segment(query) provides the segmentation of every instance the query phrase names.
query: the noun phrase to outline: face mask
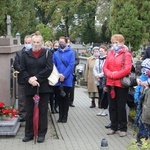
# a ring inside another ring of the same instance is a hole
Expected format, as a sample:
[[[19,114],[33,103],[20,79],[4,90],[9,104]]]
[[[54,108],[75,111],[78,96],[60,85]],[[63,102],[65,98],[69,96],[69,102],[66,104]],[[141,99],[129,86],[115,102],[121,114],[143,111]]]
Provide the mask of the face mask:
[[[117,51],[122,47],[116,44],[113,44],[113,48],[116,52]]]
[[[27,49],[25,50],[29,50],[33,47],[32,46],[31,44],[26,44],[23,46]]]
[[[100,53],[95,53],[93,54],[95,57],[99,57],[100,55]]]
[[[42,47],[42,45],[40,44],[32,44],[33,51],[37,51],[41,49]]]
[[[54,51],[57,51],[57,48],[54,48]]]
[[[61,49],[64,49],[66,46],[67,45],[63,42],[60,42],[59,45]]]
[[[107,56],[106,55],[106,53],[104,52],[99,52],[100,56],[101,57]]]

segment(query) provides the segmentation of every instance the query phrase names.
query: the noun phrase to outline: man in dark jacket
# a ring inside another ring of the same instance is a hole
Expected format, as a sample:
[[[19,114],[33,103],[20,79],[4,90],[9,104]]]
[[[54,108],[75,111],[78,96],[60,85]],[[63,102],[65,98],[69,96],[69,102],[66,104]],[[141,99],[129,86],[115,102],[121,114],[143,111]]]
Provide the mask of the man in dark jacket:
[[[19,112],[19,116],[18,121],[20,122],[24,122],[26,117],[26,106],[25,101],[26,103],[25,89],[25,85],[23,77],[21,73],[19,73],[18,76],[18,82],[17,80],[18,86],[18,102]],[[31,41],[31,37],[32,36],[28,35],[26,37],[25,35],[24,42],[24,46],[22,50],[17,52],[15,57],[14,64],[14,69],[19,72],[20,72],[20,64],[21,58],[24,52],[27,51],[32,48]]]
[[[148,46],[146,50],[142,59],[143,60],[147,59],[145,58],[150,58],[150,46]]]

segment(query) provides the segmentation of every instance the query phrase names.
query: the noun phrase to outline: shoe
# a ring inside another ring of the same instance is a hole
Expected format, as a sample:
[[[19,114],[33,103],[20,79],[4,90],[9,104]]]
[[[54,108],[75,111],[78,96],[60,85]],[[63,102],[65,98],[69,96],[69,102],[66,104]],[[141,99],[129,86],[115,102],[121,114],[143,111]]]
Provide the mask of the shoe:
[[[107,125],[104,127],[108,129],[111,128],[111,123]]]
[[[43,143],[45,141],[45,137],[41,136],[40,135],[37,139],[38,144],[39,143]]]
[[[90,108],[95,108],[96,106],[94,99],[93,101],[92,99]]]
[[[58,123],[62,122],[63,116],[64,115],[60,115],[58,120],[57,121]]]
[[[128,134],[124,131],[121,131],[117,133],[120,135],[118,136],[123,137],[127,135]]]
[[[116,133],[117,132],[111,129],[107,134],[108,135],[112,135]]]
[[[34,137],[25,137],[21,140],[24,142],[28,142],[34,139],[32,138]]]
[[[56,121],[59,123],[62,122],[62,118],[60,118]]]
[[[74,107],[76,106],[72,103],[68,106],[73,107]]]
[[[58,113],[59,113],[59,109],[58,108],[54,108],[55,112]]]
[[[104,109],[102,113],[101,112],[100,116],[104,116],[103,117],[108,115],[106,111],[106,109]]]
[[[51,112],[52,114],[56,113],[55,109],[53,108],[52,107]]]
[[[68,116],[64,115],[61,122],[64,123],[68,122],[67,121],[67,117]]]
[[[100,109],[102,110],[98,113],[97,112],[97,116],[101,116],[102,112],[103,114],[104,109]]]

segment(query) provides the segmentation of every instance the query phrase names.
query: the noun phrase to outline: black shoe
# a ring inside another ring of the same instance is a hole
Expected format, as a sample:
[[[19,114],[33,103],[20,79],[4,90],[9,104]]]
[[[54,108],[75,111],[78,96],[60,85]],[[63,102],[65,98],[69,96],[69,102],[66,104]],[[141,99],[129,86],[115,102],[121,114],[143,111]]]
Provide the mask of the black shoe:
[[[43,143],[45,141],[45,137],[41,136],[40,135],[37,139],[38,144],[39,143]]]
[[[52,107],[51,112],[52,114],[56,113],[55,109],[53,108]]]
[[[24,142],[28,142],[34,139],[32,138],[34,137],[25,137],[21,140]]]
[[[68,106],[73,107],[74,107],[76,106],[72,103]]]
[[[110,124],[105,126],[105,128],[109,129],[110,127],[111,129],[111,122]]]
[[[62,121],[60,122],[65,123],[67,122],[67,117],[63,117]]]
[[[58,123],[62,122],[63,116],[61,114],[59,118],[57,121]]]
[[[55,112],[58,113],[59,113],[59,112],[58,108],[54,108]]]

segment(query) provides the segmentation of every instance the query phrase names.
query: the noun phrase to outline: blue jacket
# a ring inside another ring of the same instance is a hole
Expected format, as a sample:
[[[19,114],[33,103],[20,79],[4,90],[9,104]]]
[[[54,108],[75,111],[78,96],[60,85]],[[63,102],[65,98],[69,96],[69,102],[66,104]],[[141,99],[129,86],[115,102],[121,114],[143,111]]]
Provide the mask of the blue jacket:
[[[139,85],[138,85],[135,90],[134,97],[134,103],[138,102],[138,99],[140,95],[143,90],[143,86]],[[147,81],[148,80],[148,76],[146,76],[142,74],[139,78],[141,81]]]
[[[53,57],[53,61],[57,68],[59,73],[64,75],[65,76],[65,80],[62,83],[63,86],[72,87],[73,79],[73,74],[75,62],[75,57],[74,53],[70,47],[67,47],[66,50],[62,51],[59,47],[58,49],[55,53],[54,51]],[[59,82],[55,85],[58,86],[60,85],[60,82]]]

